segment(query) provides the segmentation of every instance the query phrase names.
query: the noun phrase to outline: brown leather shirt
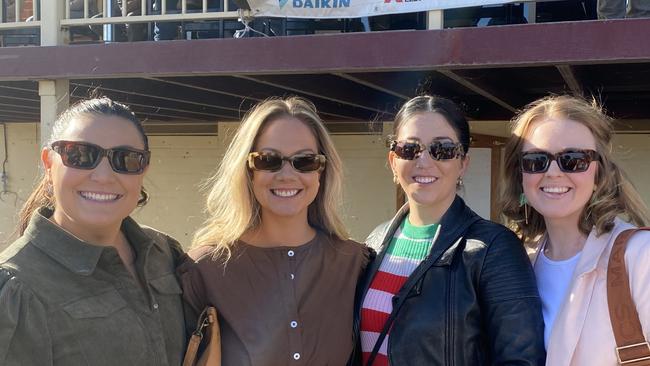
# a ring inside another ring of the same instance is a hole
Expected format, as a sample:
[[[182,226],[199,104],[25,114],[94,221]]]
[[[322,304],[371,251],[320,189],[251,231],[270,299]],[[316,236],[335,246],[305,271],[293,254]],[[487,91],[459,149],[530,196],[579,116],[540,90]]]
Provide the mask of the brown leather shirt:
[[[232,257],[224,267],[222,259],[212,260],[211,248],[201,247],[189,252],[189,258],[179,269],[184,292],[188,326],[195,323],[196,315],[208,304],[214,305],[219,313],[222,338],[222,356],[223,366],[281,366],[286,365],[341,366],[346,364],[353,348],[353,312],[355,289],[359,278],[368,263],[369,253],[368,248],[358,242],[334,240],[319,232],[313,240],[298,247],[284,247],[262,248],[240,242],[236,243]]]
[[[0,254],[0,366],[47,366],[51,365],[72,366],[155,366],[180,365],[185,345],[181,290],[174,273],[173,249],[179,249],[178,243],[169,237],[154,230],[141,227],[129,217],[122,222],[122,229],[136,253],[135,265],[140,284],[133,278],[120,259],[115,248],[98,246],[80,241],[47,219],[51,212],[44,209],[34,215],[25,234]]]

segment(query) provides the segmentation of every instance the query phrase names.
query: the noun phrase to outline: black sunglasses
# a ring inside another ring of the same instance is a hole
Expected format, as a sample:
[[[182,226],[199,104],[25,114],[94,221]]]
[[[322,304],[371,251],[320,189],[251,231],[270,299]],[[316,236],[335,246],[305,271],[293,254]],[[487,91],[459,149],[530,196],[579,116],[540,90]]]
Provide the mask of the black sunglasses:
[[[62,162],[65,166],[78,169],[91,170],[97,167],[104,156],[107,157],[111,167],[115,172],[122,174],[141,174],[148,165],[150,158],[150,152],[133,148],[121,147],[106,149],[91,143],[75,141],[57,141],[51,144],[51,148],[61,156]]]
[[[423,151],[428,151],[432,159],[437,160],[449,160],[464,156],[463,148],[461,143],[435,141],[428,146],[418,142],[408,141],[392,141],[389,149],[396,154],[398,158],[406,160],[413,160],[419,157]]]
[[[285,161],[289,162],[295,170],[305,173],[309,172],[320,171],[324,169],[326,162],[326,157],[321,154],[296,154],[289,157],[285,157],[280,154],[272,152],[251,152],[248,156],[248,167],[252,170],[259,170],[275,172],[281,169]]]
[[[587,171],[592,161],[599,160],[599,156],[597,152],[593,150],[571,149],[567,149],[554,154],[544,151],[539,151],[523,152],[521,156],[521,168],[522,172],[531,174],[540,173],[545,173],[549,168],[552,161],[556,161],[561,171],[566,173],[581,172]]]

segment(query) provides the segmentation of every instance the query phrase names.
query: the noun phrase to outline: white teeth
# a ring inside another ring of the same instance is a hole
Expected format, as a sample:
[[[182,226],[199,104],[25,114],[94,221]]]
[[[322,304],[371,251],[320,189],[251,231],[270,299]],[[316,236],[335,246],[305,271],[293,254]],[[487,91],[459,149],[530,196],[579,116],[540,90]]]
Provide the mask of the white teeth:
[[[437,180],[437,178],[433,177],[425,177],[418,176],[414,177],[414,179],[417,183],[426,184],[431,183]]]
[[[275,195],[282,197],[291,197],[297,195],[299,191],[298,189],[275,189],[271,192]]]
[[[547,193],[565,193],[569,191],[569,188],[567,187],[543,187],[542,190]]]
[[[116,194],[103,194],[91,192],[80,192],[80,195],[86,199],[90,200],[103,202],[116,200],[120,195]]]

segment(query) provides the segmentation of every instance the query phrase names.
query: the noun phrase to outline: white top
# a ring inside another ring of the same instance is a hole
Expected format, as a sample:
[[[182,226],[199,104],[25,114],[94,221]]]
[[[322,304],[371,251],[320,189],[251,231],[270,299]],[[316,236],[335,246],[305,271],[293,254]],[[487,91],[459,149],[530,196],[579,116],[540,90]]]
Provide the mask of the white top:
[[[534,268],[536,276],[538,288],[542,303],[543,316],[545,325],[544,336],[545,347],[548,347],[548,343],[553,325],[556,317],[566,296],[567,290],[569,289],[574,271],[580,257],[581,252],[566,260],[556,261],[549,259],[542,250],[535,261]]]

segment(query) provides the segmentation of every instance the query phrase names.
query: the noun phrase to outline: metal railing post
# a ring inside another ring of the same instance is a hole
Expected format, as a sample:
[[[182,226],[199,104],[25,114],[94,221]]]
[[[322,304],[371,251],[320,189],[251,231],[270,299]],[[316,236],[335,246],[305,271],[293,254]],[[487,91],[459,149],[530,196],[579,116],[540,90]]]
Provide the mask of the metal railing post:
[[[427,11],[427,29],[443,29],[444,25],[444,11],[442,10],[435,10],[431,11]]]
[[[61,25],[61,20],[64,19],[65,9],[66,8],[65,3],[68,1],[62,0],[46,0],[41,2],[41,27],[40,31],[41,41],[41,46],[53,46],[65,44],[65,34],[62,30]]]

